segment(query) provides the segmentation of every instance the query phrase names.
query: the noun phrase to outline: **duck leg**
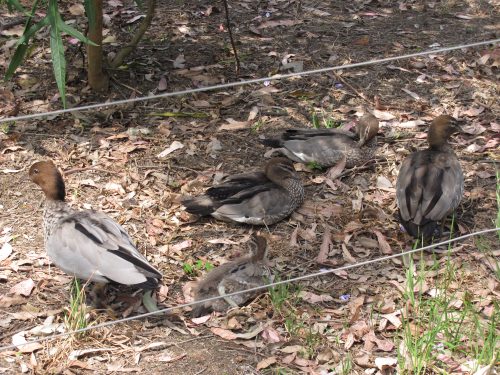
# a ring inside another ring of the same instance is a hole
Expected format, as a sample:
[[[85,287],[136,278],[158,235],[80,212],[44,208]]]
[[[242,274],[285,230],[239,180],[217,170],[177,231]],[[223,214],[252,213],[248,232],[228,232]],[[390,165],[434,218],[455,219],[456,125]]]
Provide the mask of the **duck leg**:
[[[93,306],[98,309],[105,309],[106,307],[106,297],[105,292],[107,283],[98,283],[96,282],[92,288],[90,290],[90,295],[92,303]]]

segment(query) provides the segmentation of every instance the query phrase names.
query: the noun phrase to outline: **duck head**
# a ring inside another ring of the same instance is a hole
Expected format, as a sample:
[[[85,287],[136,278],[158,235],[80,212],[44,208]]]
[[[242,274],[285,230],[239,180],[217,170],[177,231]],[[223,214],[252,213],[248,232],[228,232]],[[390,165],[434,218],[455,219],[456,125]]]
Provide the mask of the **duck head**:
[[[62,176],[52,161],[42,161],[34,164],[30,167],[29,174],[30,179],[42,189],[47,199],[51,200],[64,201],[65,195],[65,185]]]
[[[282,157],[277,157],[271,159],[266,165],[265,169],[265,173],[268,178],[275,183],[282,186],[283,181],[292,179],[297,180],[299,178],[294,169],[292,161],[286,158]]]
[[[377,118],[373,115],[369,113],[367,113],[361,117],[358,122],[356,126],[356,130],[359,138],[359,146],[361,146],[375,137],[379,130],[379,122]]]
[[[443,146],[447,143],[448,138],[453,134],[460,131],[460,127],[458,125],[458,121],[452,117],[448,115],[442,115],[435,118],[432,122],[429,129],[427,137],[428,142],[431,148],[439,148]]]
[[[253,234],[248,242],[249,248],[252,255],[252,260],[257,261],[262,260],[266,260],[268,251],[267,240],[263,235]]]

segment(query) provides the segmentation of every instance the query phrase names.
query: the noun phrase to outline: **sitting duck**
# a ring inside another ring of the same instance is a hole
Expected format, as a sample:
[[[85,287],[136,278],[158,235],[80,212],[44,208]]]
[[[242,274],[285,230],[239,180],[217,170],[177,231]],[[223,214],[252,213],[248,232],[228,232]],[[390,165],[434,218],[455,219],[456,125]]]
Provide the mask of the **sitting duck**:
[[[232,261],[225,263],[209,272],[203,279],[199,281],[194,289],[194,300],[198,301],[218,296],[224,297],[194,305],[191,315],[194,318],[206,315],[213,311],[224,312],[229,308],[241,306],[261,293],[265,291],[264,289],[231,296],[225,295],[265,285],[271,276],[271,272],[267,264],[267,242],[265,237],[258,235],[252,235],[248,243],[250,251],[248,255],[242,256]]]
[[[335,165],[345,156],[346,160],[346,167],[349,168],[362,164],[374,157],[377,144],[377,140],[376,135],[379,129],[379,123],[376,117],[368,113],[360,118],[356,126],[356,134],[351,132],[339,129],[290,129],[281,134],[280,138],[276,139],[265,139],[261,141],[264,145],[276,148],[283,154],[290,159],[296,162],[307,163],[314,163],[322,167],[329,167]]]
[[[448,143],[448,138],[454,133],[460,130],[455,119],[447,115],[441,115],[433,120],[430,126],[427,137],[429,146],[426,150],[416,151],[404,160],[399,172],[396,187],[397,200],[401,223],[409,234],[416,238],[431,238],[437,228],[437,222],[442,221],[441,226],[443,227],[445,218],[456,209],[460,202],[463,193],[464,179],[462,169],[458,159]]]
[[[144,305],[150,311],[155,311],[155,306],[149,291],[158,286],[162,275],[137,249],[123,227],[104,213],[91,210],[78,211],[68,206],[65,201],[65,185],[61,174],[52,161],[41,161],[32,165],[29,171],[29,178],[42,189],[46,198],[43,218],[45,245],[48,256],[54,264],[68,274],[83,280],[88,280],[104,284],[112,282],[149,290],[144,296]]]
[[[304,197],[304,188],[299,176],[295,171],[291,161],[283,157],[273,158],[267,162],[264,172],[257,172],[245,173],[227,176],[220,184],[208,189],[205,195],[194,197],[187,197],[182,200],[187,212],[203,216],[210,215],[219,220],[256,225],[271,225],[287,217],[302,204]]]

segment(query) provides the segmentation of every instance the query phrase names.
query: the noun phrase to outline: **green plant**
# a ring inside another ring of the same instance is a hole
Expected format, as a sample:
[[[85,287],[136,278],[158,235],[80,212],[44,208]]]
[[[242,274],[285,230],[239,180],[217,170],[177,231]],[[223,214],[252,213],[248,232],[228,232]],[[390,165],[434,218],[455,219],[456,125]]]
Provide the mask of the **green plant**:
[[[9,80],[13,75],[16,70],[24,60],[26,56],[31,38],[45,27],[49,27],[50,42],[53,70],[56,81],[64,108],[66,106],[66,61],[64,55],[64,48],[62,35],[65,33],[87,44],[96,45],[77,30],[65,23],[60,14],[57,0],[35,0],[30,12],[26,11],[17,0],[5,0],[10,11],[14,9],[18,10],[26,16],[24,31],[22,36],[17,40],[15,52],[7,69],[5,75],[5,80]],[[35,14],[43,4],[47,9],[47,15],[35,24],[33,21]]]
[[[59,2],[55,0],[34,0],[31,10],[27,11],[18,0],[0,0],[0,6],[5,3],[10,13],[16,11],[26,17],[23,35],[17,40],[15,52],[6,71],[5,80],[11,79],[16,70],[26,58],[30,49],[29,44],[32,38],[45,28],[49,28],[49,40],[52,59],[53,71],[63,106],[66,107],[66,62],[64,52],[63,35],[67,34],[88,45],[88,83],[96,91],[102,91],[107,89],[108,78],[103,69],[102,44],[102,0],[84,0],[84,6],[88,21],[88,38],[76,29],[64,22],[61,16]],[[113,60],[109,62],[110,67],[117,69],[122,64],[125,58],[133,51],[150,25],[155,11],[156,0],[150,0],[147,7],[146,16],[141,22],[130,42],[117,52]],[[35,23],[35,15],[41,13],[47,13],[42,19]],[[141,8],[142,0],[135,0]]]
[[[269,288],[269,295],[273,306],[277,311],[281,312],[285,302],[294,303],[298,298],[298,293],[300,292],[300,288],[296,287],[288,282],[283,284],[279,284],[275,286]],[[282,280],[280,278],[277,274],[274,277],[274,282],[278,282]]]
[[[340,362],[339,369],[339,373],[343,375],[347,375],[350,374],[353,368],[353,361],[349,352],[347,354],[344,359]]]
[[[315,161],[312,161],[307,163],[307,167],[313,170],[321,170],[323,169],[322,166]]]
[[[264,122],[263,121],[259,119],[251,126],[251,132],[253,133],[257,133],[264,124]]]
[[[182,267],[183,267],[184,272],[188,275],[193,275],[197,273],[198,273],[198,271],[204,270],[209,271],[214,268],[213,264],[210,263],[199,259],[194,264],[190,263],[184,263]]]
[[[455,355],[467,358],[473,358],[477,364],[488,364],[495,360],[498,355],[495,351],[498,339],[497,326],[500,314],[498,303],[494,301],[494,310],[489,320],[484,320],[481,316],[481,305],[474,299],[475,305],[470,293],[454,286],[463,285],[463,281],[466,277],[461,270],[456,267],[449,253],[442,271],[437,259],[428,269],[425,261],[421,261],[418,270],[411,258],[406,274],[407,281],[404,297],[407,302],[402,321],[401,336],[402,343],[399,347],[398,355],[401,371],[418,375],[427,373],[429,368],[438,369],[447,365],[440,362],[440,355],[445,356]],[[430,289],[429,297],[420,291],[425,290],[424,286],[434,281],[434,288]],[[430,281],[430,275],[438,273],[436,279]]]
[[[85,328],[89,325],[89,319],[88,308],[85,303],[85,295],[86,297],[84,286],[80,286],[80,281],[76,278],[74,278],[71,284],[70,289],[70,302],[69,307],[66,307],[65,315],[64,319],[65,325],[68,330],[72,331],[80,329]]]

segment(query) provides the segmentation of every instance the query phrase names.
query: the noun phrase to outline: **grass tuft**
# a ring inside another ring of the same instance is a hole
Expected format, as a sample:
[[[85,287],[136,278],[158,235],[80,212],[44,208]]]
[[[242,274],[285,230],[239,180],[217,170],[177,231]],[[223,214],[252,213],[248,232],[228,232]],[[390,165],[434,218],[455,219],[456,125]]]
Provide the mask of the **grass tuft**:
[[[443,268],[436,259],[429,267],[422,258],[418,269],[411,258],[406,273],[407,282],[404,297],[407,302],[402,315],[401,341],[398,352],[399,366],[402,373],[425,374],[430,371],[442,373],[450,371],[447,362],[451,357],[455,360],[460,359],[461,363],[474,363],[476,367],[493,363],[498,360],[499,354],[497,350],[498,336],[498,322],[500,318],[500,307],[498,301],[493,301],[490,319],[485,319],[482,311],[483,307],[481,299],[463,288],[466,276],[462,270],[457,268],[449,253]],[[435,287],[428,289],[433,281]],[[436,280],[430,278],[437,273]]]
[[[70,331],[86,328],[89,324],[89,309],[85,302],[86,298],[85,290],[78,279],[74,278],[70,287],[70,304],[66,308],[64,320],[66,328]],[[86,333],[80,333],[79,336],[82,336]]]

